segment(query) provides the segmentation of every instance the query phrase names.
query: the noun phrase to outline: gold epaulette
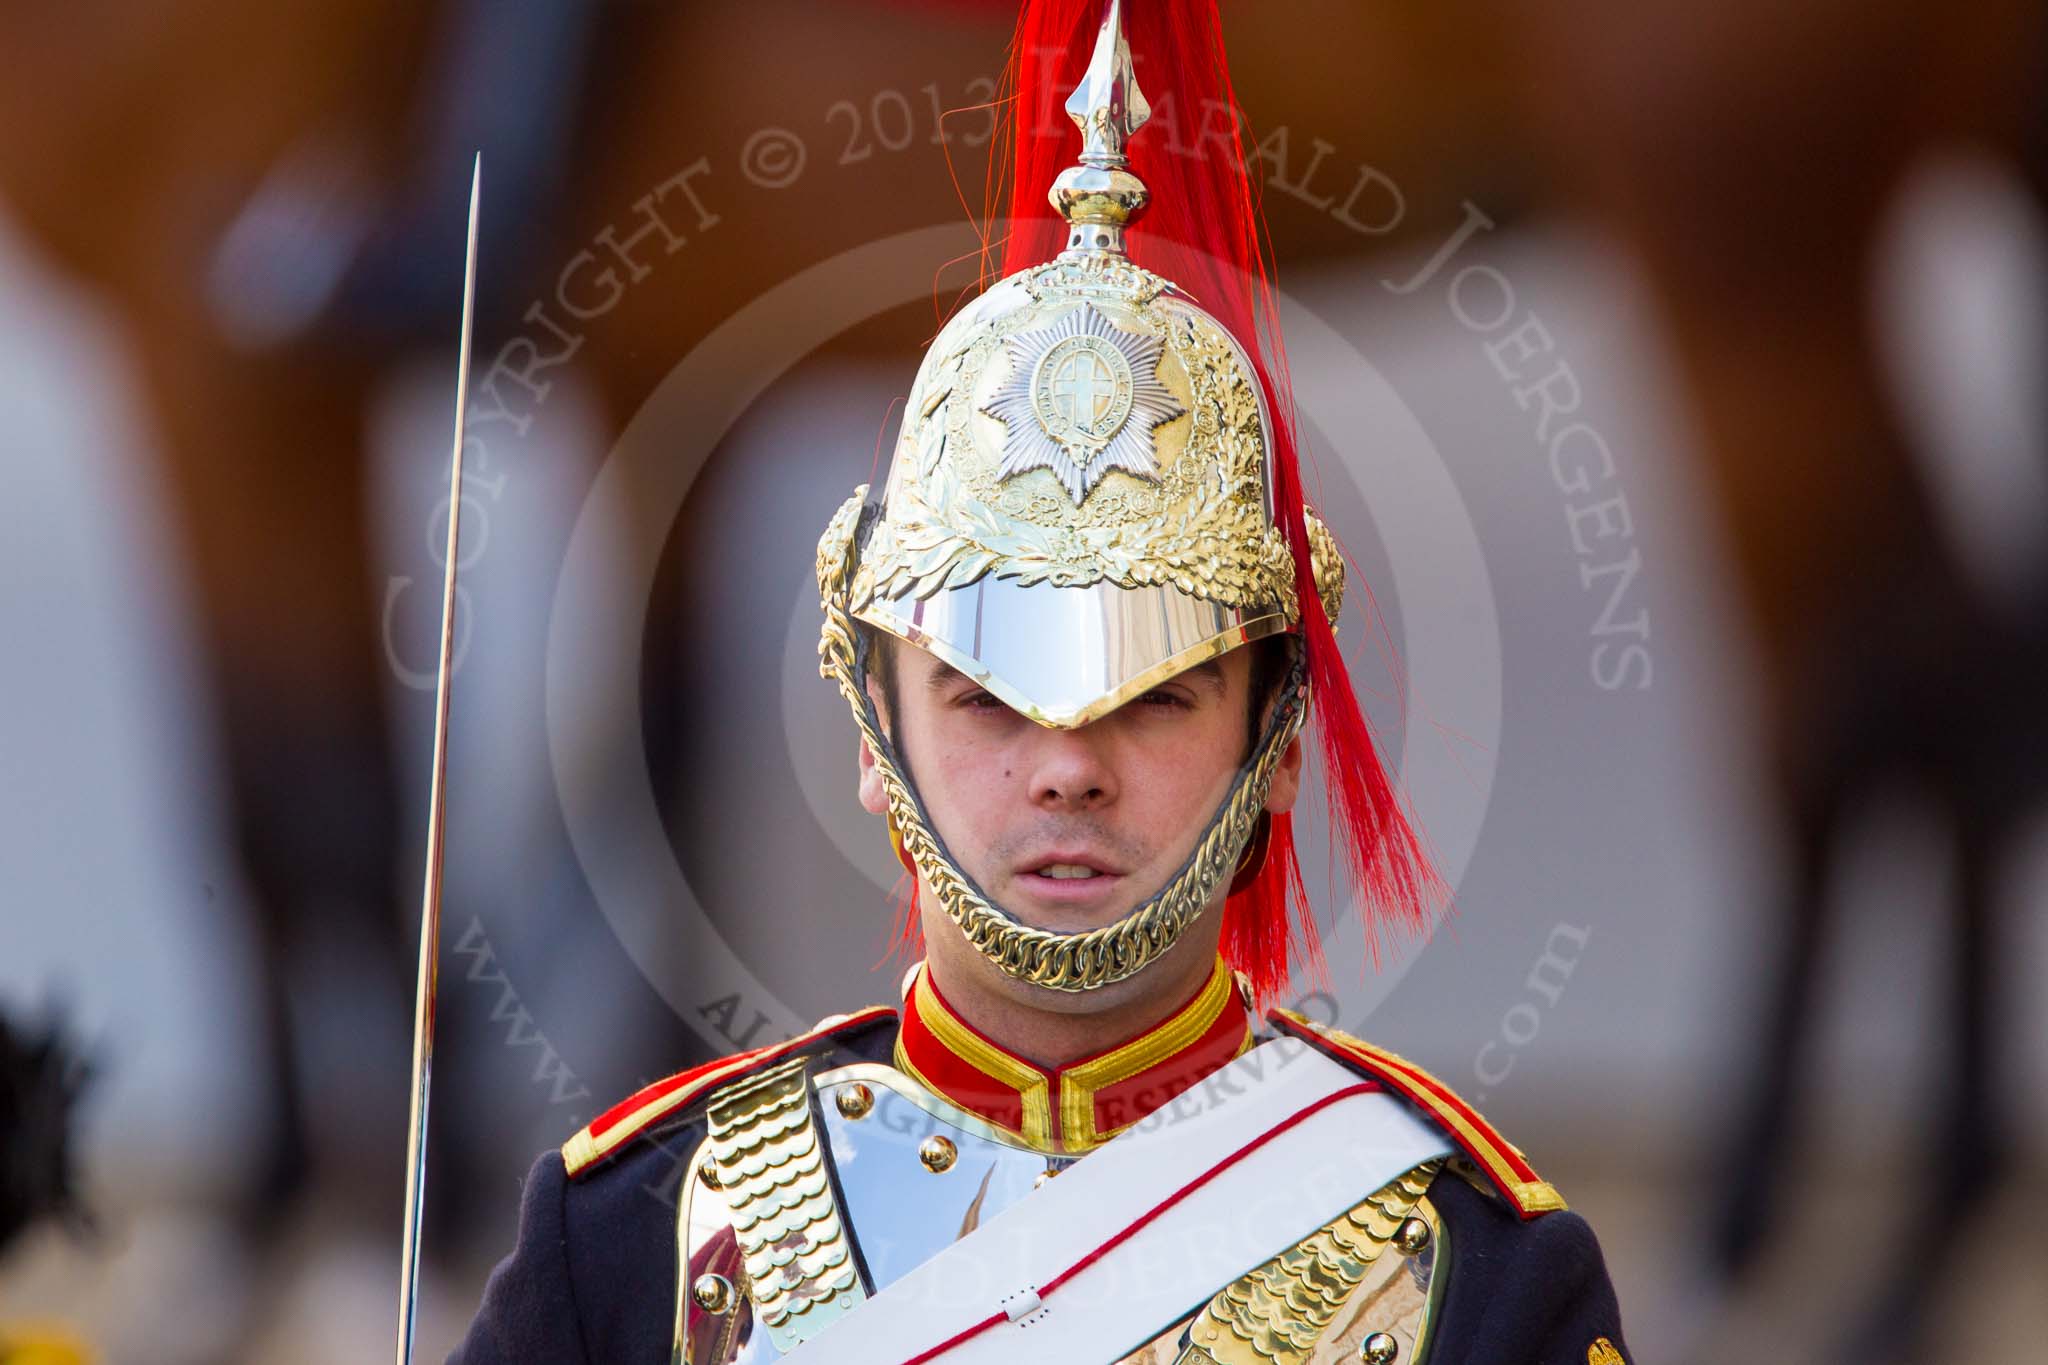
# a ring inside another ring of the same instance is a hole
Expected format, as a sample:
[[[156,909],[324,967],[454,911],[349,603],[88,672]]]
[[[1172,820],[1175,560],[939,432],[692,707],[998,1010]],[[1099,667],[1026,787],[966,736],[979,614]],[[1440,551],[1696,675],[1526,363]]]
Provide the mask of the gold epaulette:
[[[835,1183],[826,1170],[826,1139],[813,1120],[808,1058],[796,1055],[718,1089],[707,1108],[708,1137],[717,1178],[745,1266],[749,1297],[778,1354],[791,1352],[867,1298]]]
[[[1443,1083],[1414,1064],[1341,1031],[1320,1025],[1291,1010],[1275,1009],[1268,1018],[1277,1028],[1386,1086],[1419,1107],[1443,1127],[1524,1220],[1567,1208],[1556,1189],[1538,1176],[1521,1152]]]
[[[880,1005],[826,1019],[809,1031],[786,1041],[708,1062],[653,1083],[599,1116],[562,1146],[561,1153],[567,1175],[573,1180],[597,1167],[663,1117],[679,1111],[723,1085],[743,1077],[792,1054],[897,1014],[893,1008]]]

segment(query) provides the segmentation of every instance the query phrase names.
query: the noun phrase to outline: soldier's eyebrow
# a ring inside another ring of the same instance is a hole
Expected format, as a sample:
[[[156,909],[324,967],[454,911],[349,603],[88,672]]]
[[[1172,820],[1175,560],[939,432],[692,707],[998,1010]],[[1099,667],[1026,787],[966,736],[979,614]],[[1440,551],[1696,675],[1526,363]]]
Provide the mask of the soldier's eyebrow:
[[[1227,692],[1227,682],[1219,659],[1211,659],[1183,671],[1178,677],[1199,677],[1208,681],[1218,693]]]
[[[924,690],[929,693],[938,693],[960,683],[978,686],[969,676],[947,664],[935,660],[926,673],[923,684]]]

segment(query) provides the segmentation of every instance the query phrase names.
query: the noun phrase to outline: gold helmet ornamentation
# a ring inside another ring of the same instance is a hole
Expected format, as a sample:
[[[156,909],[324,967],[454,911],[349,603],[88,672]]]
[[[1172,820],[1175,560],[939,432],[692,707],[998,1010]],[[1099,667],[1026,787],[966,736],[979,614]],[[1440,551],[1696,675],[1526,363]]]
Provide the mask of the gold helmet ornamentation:
[[[863,485],[837,512],[819,545],[822,671],[845,695],[879,769],[900,851],[969,940],[1008,975],[1060,991],[1084,991],[1128,977],[1165,952],[1236,875],[1247,848],[1265,849],[1261,817],[1273,771],[1309,712],[1310,661],[1299,647],[1253,751],[1186,863],[1165,886],[1115,924],[1063,934],[1022,924],[973,885],[937,835],[865,689],[872,631],[928,651],[1034,722],[1059,729],[1086,725],[1181,672],[1262,637],[1303,633],[1300,582],[1312,581],[1324,636],[1343,602],[1343,561],[1326,527],[1307,516],[1308,576],[1275,509],[1284,495],[1268,388],[1244,341],[1178,285],[1131,260],[1125,232],[1151,199],[1126,150],[1151,110],[1135,79],[1119,3],[1109,2],[1083,78],[1064,106],[1082,135],[1080,159],[1054,178],[1048,198],[1066,227],[1066,246],[1052,259],[1009,274],[953,315],[930,345],[911,388],[880,500]],[[1071,23],[1077,0],[1026,5],[1025,26]]]

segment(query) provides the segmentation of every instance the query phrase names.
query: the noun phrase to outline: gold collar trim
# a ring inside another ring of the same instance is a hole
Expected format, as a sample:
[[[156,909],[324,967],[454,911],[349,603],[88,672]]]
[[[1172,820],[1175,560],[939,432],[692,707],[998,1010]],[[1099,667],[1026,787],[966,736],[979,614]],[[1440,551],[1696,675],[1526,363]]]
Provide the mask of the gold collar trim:
[[[1175,1014],[1143,1034],[1113,1048],[1048,1069],[1008,1051],[959,1017],[923,968],[912,981],[895,1050],[895,1064],[913,1079],[1037,1150],[1068,1153],[1087,1152],[1169,1102],[1250,1047],[1252,1017],[1220,957],[1205,983]]]

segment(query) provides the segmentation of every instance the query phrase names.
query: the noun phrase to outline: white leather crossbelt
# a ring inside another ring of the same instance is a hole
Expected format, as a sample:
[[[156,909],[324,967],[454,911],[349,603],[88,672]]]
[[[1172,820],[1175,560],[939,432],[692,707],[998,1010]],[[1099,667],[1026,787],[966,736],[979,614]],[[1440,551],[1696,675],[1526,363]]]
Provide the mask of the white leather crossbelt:
[[[1307,1236],[1401,1174],[1454,1150],[1446,1137],[1402,1102],[1299,1043],[1284,1039],[1267,1042],[915,1269],[784,1359],[805,1365],[891,1365],[940,1360],[950,1365],[992,1365],[996,1362],[1111,1362],[1152,1339],[1237,1276]]]

